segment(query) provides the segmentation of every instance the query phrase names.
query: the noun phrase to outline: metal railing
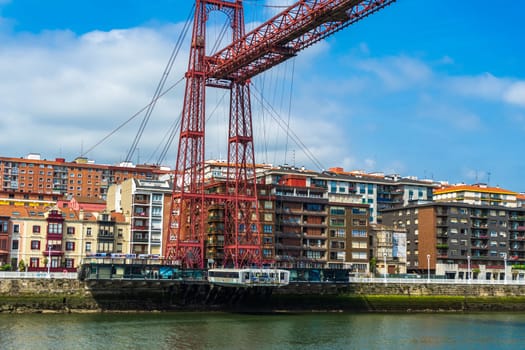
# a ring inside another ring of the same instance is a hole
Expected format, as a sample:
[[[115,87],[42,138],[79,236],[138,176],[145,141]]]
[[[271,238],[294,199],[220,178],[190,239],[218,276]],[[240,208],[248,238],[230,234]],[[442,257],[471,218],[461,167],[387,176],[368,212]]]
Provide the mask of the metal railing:
[[[375,278],[353,277],[349,277],[349,283],[375,283],[386,284],[390,283],[395,284],[443,284],[466,285],[525,285],[525,280],[522,279],[518,280],[489,280],[473,279],[469,280],[463,279],[440,279],[432,278],[428,279],[423,277],[419,278],[388,278],[379,277]]]
[[[75,272],[52,272],[48,274],[47,272],[30,272],[0,271],[0,279],[39,279],[43,278],[62,279],[77,279],[79,275]]]

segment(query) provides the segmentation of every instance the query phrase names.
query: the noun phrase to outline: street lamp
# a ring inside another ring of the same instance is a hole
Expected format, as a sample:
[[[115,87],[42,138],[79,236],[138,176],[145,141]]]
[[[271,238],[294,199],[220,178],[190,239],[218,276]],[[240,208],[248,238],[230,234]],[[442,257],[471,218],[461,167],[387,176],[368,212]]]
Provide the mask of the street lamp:
[[[508,283],[507,282],[507,273],[506,275],[507,269],[507,253],[503,253],[504,265],[504,284]]]
[[[383,253],[384,263],[384,282],[386,285],[387,281],[387,267],[386,263],[387,253],[385,252]]]
[[[427,283],[430,283],[430,254],[427,254]]]
[[[468,261],[467,268],[467,277],[468,283],[470,283],[471,277],[471,269],[470,260],[471,258],[469,254],[467,257],[467,263]]]
[[[47,274],[48,278],[50,278],[50,274],[51,260],[51,250],[52,246],[49,242],[48,244],[48,267],[47,265],[48,269]]]

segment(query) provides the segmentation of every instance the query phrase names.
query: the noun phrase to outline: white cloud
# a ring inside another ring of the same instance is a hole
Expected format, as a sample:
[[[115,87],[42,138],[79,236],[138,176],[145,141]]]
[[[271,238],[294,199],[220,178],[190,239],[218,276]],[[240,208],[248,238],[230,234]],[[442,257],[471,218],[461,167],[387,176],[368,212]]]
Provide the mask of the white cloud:
[[[469,96],[491,100],[499,100],[509,82],[504,79],[498,78],[489,73],[485,73],[477,76],[464,76],[452,77],[443,81],[444,84],[443,89],[449,88],[455,92],[465,96]]]
[[[432,77],[432,70],[424,63],[417,59],[405,56],[394,56],[377,59],[377,58],[367,59],[357,62],[357,67],[361,70],[372,74],[378,77],[386,89],[396,91],[413,87],[415,85],[419,85],[427,83]]]
[[[5,45],[0,53],[0,75],[2,79],[0,90],[4,136],[0,142],[7,155],[17,156],[32,150],[55,155],[60,147],[69,159],[78,155],[81,142],[87,147],[93,145],[149,102],[168,59],[173,45],[171,33],[176,29],[168,26],[157,31],[141,28],[103,32],[92,32],[76,38],[72,33],[58,31],[17,37]],[[162,132],[179,115],[181,94],[171,94],[159,102],[147,129]],[[112,138],[112,147],[101,147],[91,155],[111,162],[115,152],[125,153],[130,145],[141,119],[137,118],[119,135]],[[180,54],[167,86],[182,77],[187,63],[187,56]],[[150,135],[150,140],[145,136],[144,143],[152,148],[158,140]]]
[[[454,77],[444,80],[445,88],[448,86],[451,90],[464,96],[479,98],[490,101],[499,101],[516,106],[525,107],[525,81],[517,80],[509,78],[503,78],[497,77],[489,73],[485,73],[477,76],[466,76]]]
[[[525,81],[521,81],[513,83],[505,90],[504,94],[504,100],[508,102],[509,103],[524,107],[525,107]]]

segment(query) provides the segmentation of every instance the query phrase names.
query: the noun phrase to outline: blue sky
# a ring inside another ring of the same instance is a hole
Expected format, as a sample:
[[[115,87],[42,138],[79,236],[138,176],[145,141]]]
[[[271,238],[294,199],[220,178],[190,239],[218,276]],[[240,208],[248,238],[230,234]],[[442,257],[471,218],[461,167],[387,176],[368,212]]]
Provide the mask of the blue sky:
[[[317,170],[312,160],[272,120],[267,104],[283,119],[325,168],[339,166],[349,170],[394,173],[459,183],[486,182],[516,191],[525,191],[523,151],[525,144],[525,49],[523,44],[525,1],[399,0],[386,9],[302,52],[295,58],[255,79],[252,98],[257,161],[275,164],[293,164]],[[193,4],[191,0],[101,0],[77,1],[0,0],[0,123],[3,133],[0,143],[0,155],[19,157],[31,152],[40,152],[44,158],[64,157],[71,159],[86,151],[149,102]],[[137,162],[155,161],[154,152],[168,127],[180,115],[183,84],[179,84],[157,106],[135,156]],[[208,91],[207,158],[223,158],[227,109],[222,91]],[[124,159],[141,121],[137,118],[86,155],[98,163],[116,163]],[[267,19],[288,1],[245,0],[247,27]],[[178,56],[168,82],[174,84],[186,71],[188,45],[185,45]],[[220,15],[210,19],[210,38],[222,24]],[[164,164],[173,166],[177,150],[173,146]]]

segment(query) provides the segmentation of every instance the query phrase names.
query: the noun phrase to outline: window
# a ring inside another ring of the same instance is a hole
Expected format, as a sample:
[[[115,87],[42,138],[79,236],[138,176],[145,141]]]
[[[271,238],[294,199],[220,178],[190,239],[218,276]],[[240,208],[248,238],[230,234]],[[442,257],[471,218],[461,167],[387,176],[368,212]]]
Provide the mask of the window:
[[[332,218],[330,220],[330,225],[333,226],[343,226],[345,225],[345,221],[344,219]]]
[[[65,267],[68,268],[74,268],[74,259],[68,258],[66,258],[65,261]]]
[[[86,230],[86,236],[91,236],[92,232],[92,228],[90,227],[89,226]]]
[[[273,202],[271,201],[264,201],[264,209],[272,209],[273,207]]]
[[[0,220],[0,233],[8,233],[8,222],[7,220],[3,221],[5,220]]]
[[[357,249],[366,249],[367,247],[367,242],[365,241],[352,241],[352,248]]]
[[[75,233],[75,227],[67,227],[67,234],[71,234],[71,235]]]
[[[40,248],[40,241],[38,240],[32,240],[31,243],[31,249],[34,250],[39,250]]]
[[[75,242],[66,242],[66,251],[71,251],[75,250]]]
[[[18,250],[19,248],[19,241],[17,240],[13,240],[12,243],[12,250]]]
[[[30,267],[39,267],[39,258],[31,257],[30,260]]]
[[[263,232],[266,233],[272,233],[273,231],[273,227],[274,226],[265,224],[264,226],[263,224]]]
[[[367,255],[366,252],[352,252],[352,259],[367,259]]]
[[[330,210],[330,215],[345,215],[345,208],[343,207],[331,207]]]
[[[345,229],[331,229],[330,232],[330,237],[337,238],[344,238],[346,235],[346,233]]]
[[[87,252],[91,252],[91,242],[86,242],[85,247],[85,251]]]
[[[152,214],[154,216],[160,216],[162,215],[162,211],[161,207],[156,207],[156,206],[151,208]]]
[[[53,234],[62,234],[62,223],[49,223],[48,226],[48,233]]]
[[[20,231],[20,225],[18,224],[14,224],[13,227],[13,233],[19,233]]]
[[[365,230],[359,230],[355,229],[353,230],[352,231],[352,237],[367,237],[367,231]]]
[[[264,216],[264,221],[272,221],[272,214],[270,213],[265,213]]]

